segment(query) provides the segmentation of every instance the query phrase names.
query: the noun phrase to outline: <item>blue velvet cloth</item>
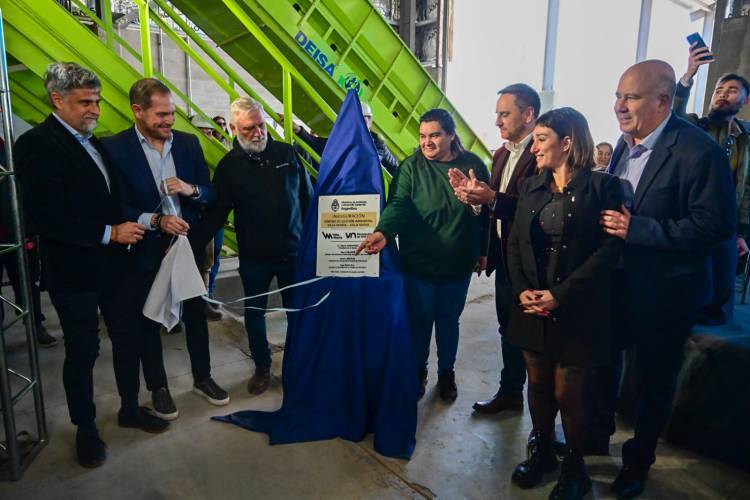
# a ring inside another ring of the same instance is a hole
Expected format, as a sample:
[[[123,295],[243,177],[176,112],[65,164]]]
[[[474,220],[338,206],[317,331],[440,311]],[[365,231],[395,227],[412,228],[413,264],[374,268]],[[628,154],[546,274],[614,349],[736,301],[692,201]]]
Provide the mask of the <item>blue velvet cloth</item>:
[[[289,321],[283,369],[283,404],[276,412],[244,411],[216,419],[269,434],[271,444],[277,444],[337,438],[359,441],[372,431],[376,451],[388,457],[411,458],[416,442],[418,378],[414,358],[404,280],[399,268],[396,245],[390,245],[381,253],[380,278],[327,278],[293,290],[292,307],[299,308],[315,303],[329,290],[332,295],[321,306],[288,315]],[[350,91],[343,105],[323,154],[315,196],[307,213],[300,248],[296,280],[300,282],[315,277],[318,197],[324,195],[381,194],[381,212],[385,202],[384,184],[376,150],[365,124],[357,95]]]

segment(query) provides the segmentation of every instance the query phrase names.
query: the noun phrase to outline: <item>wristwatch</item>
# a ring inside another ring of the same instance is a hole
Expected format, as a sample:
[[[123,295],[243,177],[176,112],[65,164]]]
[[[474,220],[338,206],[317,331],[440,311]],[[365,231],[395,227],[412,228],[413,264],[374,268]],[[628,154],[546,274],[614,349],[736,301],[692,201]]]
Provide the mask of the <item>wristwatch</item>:
[[[151,228],[155,230],[160,228],[160,222],[162,218],[162,214],[154,214],[151,219]]]
[[[192,184],[192,185],[194,189],[194,193],[189,197],[194,198],[199,198],[201,195],[201,191],[198,185],[194,184]]]

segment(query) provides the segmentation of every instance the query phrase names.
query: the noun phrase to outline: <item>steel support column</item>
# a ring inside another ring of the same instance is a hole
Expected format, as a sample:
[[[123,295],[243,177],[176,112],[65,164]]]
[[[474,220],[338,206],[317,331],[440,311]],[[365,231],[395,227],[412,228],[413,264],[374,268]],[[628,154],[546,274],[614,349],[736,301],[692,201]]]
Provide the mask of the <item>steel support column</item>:
[[[641,0],[640,14],[636,54],[636,62],[644,61],[647,57],[649,36],[653,0]]]

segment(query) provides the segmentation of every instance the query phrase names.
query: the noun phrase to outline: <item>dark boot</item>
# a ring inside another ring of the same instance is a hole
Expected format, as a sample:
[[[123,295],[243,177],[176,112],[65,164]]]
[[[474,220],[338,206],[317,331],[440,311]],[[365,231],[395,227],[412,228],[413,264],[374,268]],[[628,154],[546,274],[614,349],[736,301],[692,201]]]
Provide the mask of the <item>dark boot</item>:
[[[264,367],[256,366],[255,372],[249,381],[247,387],[247,391],[251,394],[257,395],[261,394],[267,390],[270,382],[270,366]]]
[[[544,474],[554,471],[557,467],[558,463],[557,458],[551,448],[551,441],[550,436],[535,431],[529,441],[527,454],[528,456],[527,460],[519,464],[515,469],[511,477],[512,482],[524,489],[530,488],[537,485],[541,481]]]
[[[426,391],[426,387],[428,378],[428,371],[425,369],[421,369],[419,372],[419,387],[418,400],[420,400],[424,395]]]
[[[571,450],[565,457],[562,464],[561,471],[558,481],[548,498],[550,500],[575,500],[582,499],[587,492],[591,490],[591,481],[586,471],[582,454]]]
[[[455,381],[455,372],[452,370],[447,370],[438,374],[438,383],[439,393],[442,400],[447,403],[453,403],[457,397],[457,387]]]

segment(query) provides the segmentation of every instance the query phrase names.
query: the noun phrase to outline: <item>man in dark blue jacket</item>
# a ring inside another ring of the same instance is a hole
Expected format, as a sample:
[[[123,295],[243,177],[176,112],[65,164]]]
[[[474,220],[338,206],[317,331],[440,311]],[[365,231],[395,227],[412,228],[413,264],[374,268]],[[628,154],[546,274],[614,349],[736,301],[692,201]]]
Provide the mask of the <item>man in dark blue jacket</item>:
[[[640,399],[634,437],[625,443],[622,451],[623,467],[611,487],[619,497],[632,497],[642,493],[648,470],[654,462],[658,439],[669,414],[685,342],[701,308],[711,297],[709,273],[709,248],[735,234],[737,215],[733,184],[725,152],[701,130],[672,114],[672,103],[675,92],[675,73],[664,61],[650,60],[633,65],[621,77],[616,94],[615,112],[623,135],[612,156],[609,171],[622,179],[629,208],[603,212],[601,220],[604,230],[625,240],[623,263],[614,275],[616,284],[614,311],[615,338],[622,346],[635,345],[640,391]],[[609,420],[613,428],[613,409],[610,405]]]
[[[126,295],[141,311],[166,251],[175,236],[188,234],[189,228],[200,220],[203,209],[215,199],[203,153],[198,140],[195,136],[173,130],[175,115],[175,105],[170,91],[160,80],[146,78],[136,82],[130,89],[130,101],[135,119],[134,126],[104,141],[121,182],[123,213],[128,220],[140,222],[147,229],[143,240],[133,251],[136,262],[136,272],[131,274],[123,285]],[[208,331],[204,303],[200,296],[183,302],[183,318],[186,328],[186,338],[194,381],[194,392],[216,406],[229,403],[229,395],[211,379]],[[156,414],[165,419],[175,419],[179,414],[169,391],[164,364],[158,324],[142,315],[142,364],[147,387],[152,393],[152,401]],[[204,256],[196,253],[197,262],[202,262]]]

